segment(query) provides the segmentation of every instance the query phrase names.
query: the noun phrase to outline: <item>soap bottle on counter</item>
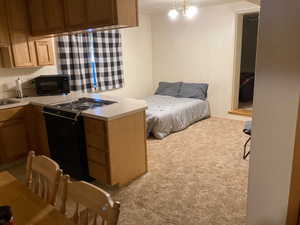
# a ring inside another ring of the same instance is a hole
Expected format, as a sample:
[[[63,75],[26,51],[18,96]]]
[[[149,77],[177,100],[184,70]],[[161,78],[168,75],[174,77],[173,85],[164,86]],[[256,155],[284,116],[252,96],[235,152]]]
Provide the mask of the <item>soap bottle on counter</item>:
[[[17,98],[23,98],[22,82],[22,81],[20,77],[16,80],[16,90]]]

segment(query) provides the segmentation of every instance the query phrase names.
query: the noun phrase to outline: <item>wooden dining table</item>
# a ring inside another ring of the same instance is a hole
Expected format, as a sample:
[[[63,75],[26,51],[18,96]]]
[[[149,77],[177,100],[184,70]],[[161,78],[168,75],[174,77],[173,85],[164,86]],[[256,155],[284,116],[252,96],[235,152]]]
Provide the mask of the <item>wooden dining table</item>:
[[[68,219],[62,214],[53,206],[49,204],[42,199],[37,195],[31,192],[27,187],[8,172],[0,172],[0,206],[9,205],[12,209],[13,216],[17,225],[75,225],[72,221]]]

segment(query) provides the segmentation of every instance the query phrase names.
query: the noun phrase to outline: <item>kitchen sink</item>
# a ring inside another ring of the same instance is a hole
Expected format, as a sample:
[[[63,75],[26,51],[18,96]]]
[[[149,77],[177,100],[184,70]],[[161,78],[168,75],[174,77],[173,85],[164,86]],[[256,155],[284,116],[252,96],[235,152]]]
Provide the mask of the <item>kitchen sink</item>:
[[[6,105],[19,103],[19,102],[14,100],[8,99],[0,99],[0,106],[5,106]]]

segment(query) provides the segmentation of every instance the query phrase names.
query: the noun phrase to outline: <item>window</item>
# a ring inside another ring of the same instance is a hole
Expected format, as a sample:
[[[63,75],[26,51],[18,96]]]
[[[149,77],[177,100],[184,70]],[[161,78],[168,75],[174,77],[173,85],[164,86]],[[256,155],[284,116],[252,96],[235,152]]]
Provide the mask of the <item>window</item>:
[[[71,90],[93,91],[94,90],[102,91],[124,87],[123,86],[124,81],[123,74],[122,46],[121,43],[121,33],[117,30],[111,30],[113,31],[90,32],[82,34],[69,35],[57,38],[59,61],[59,66],[62,74],[69,75]]]

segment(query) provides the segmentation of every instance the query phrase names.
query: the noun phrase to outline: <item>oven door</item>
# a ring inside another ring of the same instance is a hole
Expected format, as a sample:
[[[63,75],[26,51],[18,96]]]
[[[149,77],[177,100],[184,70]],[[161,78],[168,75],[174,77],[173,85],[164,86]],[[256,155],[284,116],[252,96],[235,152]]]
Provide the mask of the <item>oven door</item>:
[[[48,136],[48,141],[51,158],[57,162],[60,166],[63,171],[68,174],[73,178],[80,180],[91,181],[91,177],[89,175],[87,159],[86,150],[84,128],[83,119],[81,116],[76,120],[71,119],[64,116],[56,115],[50,112],[48,112],[46,106],[44,109],[44,114]]]

